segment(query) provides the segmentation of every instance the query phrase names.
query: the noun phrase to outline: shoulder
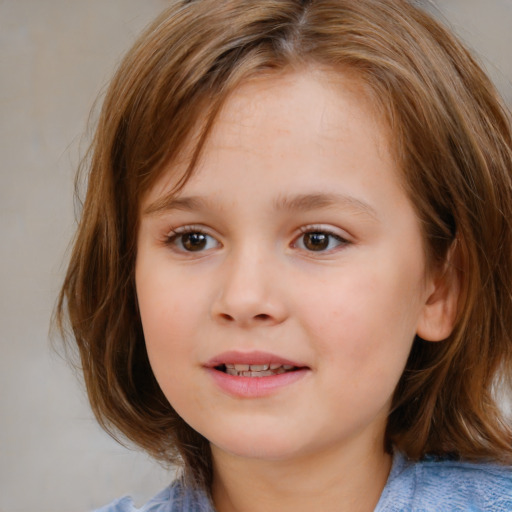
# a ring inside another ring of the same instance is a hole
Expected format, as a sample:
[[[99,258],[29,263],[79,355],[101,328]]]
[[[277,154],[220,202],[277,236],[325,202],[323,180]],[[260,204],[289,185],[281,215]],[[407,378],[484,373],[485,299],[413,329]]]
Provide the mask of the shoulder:
[[[393,466],[387,483],[375,512],[411,511],[428,512],[442,510],[446,512],[501,512],[512,511],[512,468],[491,464],[429,459],[418,462],[412,462],[397,454],[394,459]]]
[[[136,508],[131,497],[124,497],[116,500],[102,508],[96,510],[93,512],[214,512],[212,507],[208,498],[203,492],[184,488],[179,483],[175,482],[161,492],[140,508]]]

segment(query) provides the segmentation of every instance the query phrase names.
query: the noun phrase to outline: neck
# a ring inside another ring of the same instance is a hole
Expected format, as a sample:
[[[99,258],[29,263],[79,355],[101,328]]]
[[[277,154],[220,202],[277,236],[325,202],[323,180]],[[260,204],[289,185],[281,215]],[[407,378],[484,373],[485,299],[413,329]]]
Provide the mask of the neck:
[[[316,509],[325,512],[372,512],[376,506],[389,474],[391,463],[391,457],[385,453],[380,442],[380,446],[373,446],[363,451],[359,449],[330,449],[326,451],[287,460],[272,460],[246,459],[224,452],[212,446],[214,465],[214,477],[212,489],[213,497],[217,512],[258,512],[262,510],[278,510],[282,512],[309,512]]]

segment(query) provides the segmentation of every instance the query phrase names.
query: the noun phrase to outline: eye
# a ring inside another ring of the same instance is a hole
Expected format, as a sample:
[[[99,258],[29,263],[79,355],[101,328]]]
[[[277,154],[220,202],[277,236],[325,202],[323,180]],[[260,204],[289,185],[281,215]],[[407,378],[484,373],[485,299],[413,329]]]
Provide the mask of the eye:
[[[293,245],[300,249],[311,252],[327,252],[348,244],[350,242],[339,235],[327,230],[313,227],[314,228],[304,228],[301,235],[296,240]]]
[[[183,230],[174,230],[166,240],[166,244],[172,246],[176,250],[180,252],[199,252],[209,250],[220,246],[220,243],[212,236],[203,231],[192,228],[187,228]]]

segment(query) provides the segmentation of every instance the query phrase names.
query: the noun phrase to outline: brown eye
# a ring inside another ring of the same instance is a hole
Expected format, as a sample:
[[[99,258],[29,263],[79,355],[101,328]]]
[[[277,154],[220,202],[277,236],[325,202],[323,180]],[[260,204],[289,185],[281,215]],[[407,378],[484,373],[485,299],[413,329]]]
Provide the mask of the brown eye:
[[[303,243],[305,248],[311,251],[322,251],[328,248],[330,240],[329,241],[330,235],[320,232],[312,232],[303,234]]]
[[[176,251],[183,253],[200,252],[212,249],[217,248],[221,245],[214,237],[204,232],[195,230],[183,230],[182,232],[176,231],[167,238],[166,243],[168,245]]]
[[[294,246],[308,252],[327,252],[350,244],[350,242],[340,236],[339,235],[329,231],[311,229],[311,231],[303,231],[302,235],[295,241]]]
[[[203,233],[198,232],[196,233],[188,233],[181,235],[181,243],[183,247],[186,251],[200,251],[204,249],[207,245],[207,236]]]

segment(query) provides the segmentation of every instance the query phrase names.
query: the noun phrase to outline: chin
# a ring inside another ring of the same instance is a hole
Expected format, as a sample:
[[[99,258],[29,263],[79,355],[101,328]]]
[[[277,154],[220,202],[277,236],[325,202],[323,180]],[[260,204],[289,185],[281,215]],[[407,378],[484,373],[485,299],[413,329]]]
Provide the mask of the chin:
[[[273,432],[265,431],[260,431],[251,435],[251,432],[246,431],[242,434],[233,432],[231,436],[210,436],[210,443],[219,450],[241,458],[271,460],[286,460],[292,458],[298,454],[299,443],[292,436],[284,434],[279,436],[274,430]]]

